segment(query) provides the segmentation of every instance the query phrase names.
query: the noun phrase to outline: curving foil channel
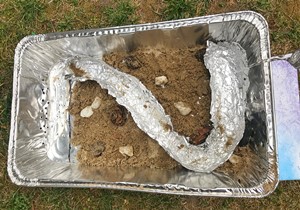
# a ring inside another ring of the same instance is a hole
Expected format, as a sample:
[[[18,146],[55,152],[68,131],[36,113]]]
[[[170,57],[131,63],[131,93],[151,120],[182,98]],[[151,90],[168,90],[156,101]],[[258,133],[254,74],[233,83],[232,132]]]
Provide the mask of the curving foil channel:
[[[103,89],[107,89],[109,94],[113,96],[119,104],[125,106],[131,114],[138,127],[154,139],[177,161],[186,168],[198,172],[209,172],[213,170],[228,159],[241,139],[245,128],[245,122],[244,117],[246,92],[249,85],[247,61],[245,52],[237,43],[225,43],[215,44],[209,41],[206,55],[204,56],[205,63],[209,70],[211,75],[210,87],[212,91],[211,114],[214,127],[207,139],[205,145],[196,146],[188,143],[188,137],[182,136],[173,130],[173,128],[170,117],[166,114],[163,108],[149,90],[135,77],[117,70],[102,61],[89,58],[74,58],[69,61],[82,71],[79,77],[97,81]]]

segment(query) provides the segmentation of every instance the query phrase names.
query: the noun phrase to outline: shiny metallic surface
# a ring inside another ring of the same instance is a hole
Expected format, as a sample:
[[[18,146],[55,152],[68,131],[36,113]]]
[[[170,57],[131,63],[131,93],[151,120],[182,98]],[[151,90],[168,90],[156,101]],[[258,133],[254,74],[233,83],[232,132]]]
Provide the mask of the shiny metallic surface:
[[[189,19],[130,26],[59,33],[31,36],[24,38],[16,48],[15,58],[11,126],[8,162],[8,172],[13,182],[19,185],[32,186],[81,187],[89,187],[119,189],[174,194],[213,196],[252,197],[261,197],[269,194],[276,188],[278,181],[278,173],[276,149],[276,138],[274,128],[273,100],[270,81],[270,58],[269,35],[267,23],[259,14],[252,12],[237,12]],[[156,170],[144,168],[108,168],[84,167],[75,162],[76,149],[69,143],[72,129],[72,119],[66,110],[74,81],[69,75],[61,75],[61,65],[67,65],[64,62],[75,57],[87,57],[91,59],[100,60],[103,54],[118,50],[128,51],[140,47],[152,46],[183,47],[206,43],[207,40],[233,42],[237,42],[246,51],[249,68],[249,80],[250,84],[247,92],[246,117],[250,119],[258,117],[259,122],[264,125],[265,129],[260,139],[256,139],[251,144],[260,158],[256,165],[245,176],[242,183],[238,182],[236,177],[219,172],[204,173],[194,172],[180,167],[172,170]]]
[[[210,73],[211,101],[211,107],[210,111],[213,128],[206,141],[207,147],[200,156],[199,160],[206,165],[205,169],[209,167],[207,173],[214,169],[226,161],[231,155],[243,136],[245,128],[245,120],[246,96],[249,85],[249,79],[248,75],[249,69],[245,50],[237,43],[220,42],[216,44],[212,42],[208,41],[208,47],[204,56],[204,62]]]
[[[297,69],[299,70],[300,68],[300,49],[299,49],[293,53],[292,56],[288,58],[288,60],[290,63],[292,65]]]

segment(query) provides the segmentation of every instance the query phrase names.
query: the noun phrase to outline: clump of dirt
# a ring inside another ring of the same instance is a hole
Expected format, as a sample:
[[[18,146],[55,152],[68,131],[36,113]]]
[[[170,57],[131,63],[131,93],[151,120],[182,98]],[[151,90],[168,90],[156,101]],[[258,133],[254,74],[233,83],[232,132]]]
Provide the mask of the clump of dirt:
[[[70,68],[73,72],[76,77],[80,77],[84,75],[85,74],[84,70],[81,69],[76,67],[77,66],[73,63],[72,62],[69,66]]]
[[[81,146],[77,156],[80,163],[85,165],[100,166],[125,166],[159,168],[170,169],[175,167],[179,164],[174,160],[153,140],[137,127],[131,116],[127,111],[126,108],[119,105],[112,96],[108,95],[107,91],[101,88],[97,82],[93,81],[88,81],[77,83],[72,90],[72,96],[71,103],[69,108],[70,114],[74,117],[72,137],[72,144],[76,146]],[[100,107],[93,110],[92,116],[88,118],[80,117],[81,110],[91,105],[97,96],[101,99]],[[118,148],[130,145],[133,147],[133,157],[121,155]]]

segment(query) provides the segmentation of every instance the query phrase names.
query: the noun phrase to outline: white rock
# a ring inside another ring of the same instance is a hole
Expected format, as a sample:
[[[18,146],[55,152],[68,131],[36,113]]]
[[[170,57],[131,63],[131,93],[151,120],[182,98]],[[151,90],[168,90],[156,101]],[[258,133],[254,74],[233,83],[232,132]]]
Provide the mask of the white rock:
[[[88,118],[93,114],[93,111],[91,106],[89,106],[85,107],[85,108],[81,110],[80,115],[81,117]]]
[[[175,103],[174,104],[174,105],[179,111],[181,115],[185,115],[184,116],[189,114],[192,110],[188,105],[183,102],[177,102]]]
[[[167,84],[168,80],[166,76],[159,76],[155,78],[155,85],[164,87],[165,84]]]
[[[240,162],[240,158],[242,158],[234,154],[233,153],[229,159],[229,162],[233,163],[231,164],[236,164]]]
[[[133,147],[129,145],[125,146],[119,147],[119,151],[122,155],[130,157],[134,156],[133,155]]]
[[[96,109],[100,107],[101,102],[101,98],[100,98],[97,96],[94,100],[92,104],[91,103],[91,108],[94,109]]]

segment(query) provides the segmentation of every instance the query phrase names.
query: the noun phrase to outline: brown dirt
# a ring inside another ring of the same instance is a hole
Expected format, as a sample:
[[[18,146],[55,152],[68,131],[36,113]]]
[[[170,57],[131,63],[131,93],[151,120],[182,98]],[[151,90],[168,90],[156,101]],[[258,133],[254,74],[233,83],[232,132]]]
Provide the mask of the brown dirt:
[[[258,163],[261,161],[259,156],[251,149],[249,143],[247,146],[243,147],[239,147],[237,146],[233,154],[235,157],[236,162],[230,162],[230,160],[228,160],[220,166],[214,171],[219,172],[221,172],[226,174],[230,177],[234,178],[235,181],[246,187],[249,183],[249,174],[253,174],[253,170],[257,174],[261,174],[261,176],[265,173],[264,169]]]
[[[84,75],[86,73],[81,69],[76,67],[74,63],[71,63],[69,67],[70,67],[70,68],[73,72],[76,77],[80,77]]]
[[[72,136],[72,144],[82,146],[78,154],[78,158],[81,163],[85,165],[104,166],[124,166],[160,168],[169,169],[176,167],[178,163],[169,157],[169,156],[158,144],[138,128],[129,113],[126,121],[127,112],[125,108],[118,105],[114,98],[108,95],[106,90],[103,90],[96,82],[90,81],[81,83],[77,83],[73,90],[71,104],[69,109],[74,118],[74,128]],[[104,60],[111,65],[137,77],[151,91],[171,117],[175,130],[184,135],[188,136],[192,136],[195,140],[200,141],[207,136],[201,131],[205,130],[209,132],[209,129],[202,129],[209,126],[210,118],[209,110],[210,104],[209,74],[202,62],[203,45],[195,48],[177,49],[143,49],[145,50],[138,49],[133,52],[128,53],[124,52],[112,53],[104,56]],[[102,101],[100,106],[89,119],[80,117],[80,111],[87,106],[91,105],[96,96],[100,97]],[[173,104],[179,101],[185,102],[192,109],[191,113],[186,116],[181,115]],[[126,157],[119,152],[119,147],[128,145],[133,146],[134,154],[132,157]],[[168,82],[164,87],[154,85],[155,76],[161,76],[163,75],[167,76]]]
[[[72,135],[72,144],[81,146],[77,157],[81,164],[97,166],[123,166],[159,168],[170,169],[175,167],[179,164],[171,158],[169,156],[158,144],[137,127],[129,113],[128,118],[123,126],[117,125],[110,120],[118,106],[117,103],[113,97],[108,95],[107,91],[102,89],[95,81],[87,81],[76,84],[72,91],[72,98],[69,110],[74,117],[74,127]],[[84,118],[80,117],[80,111],[87,106],[91,105],[96,96],[100,97],[102,101],[100,107],[94,110],[93,115],[89,118]],[[119,151],[119,147],[129,145],[133,146],[134,156],[130,157],[123,156]]]
[[[168,115],[170,115],[175,130],[179,133],[186,136],[196,136],[203,135],[200,131],[210,126],[210,104],[211,100],[210,96],[209,77],[209,72],[201,61],[201,56],[199,52],[203,51],[203,46],[198,46],[200,47],[181,49],[138,49],[131,52],[115,52],[105,55],[104,58],[105,62],[124,72],[132,75],[138,78],[152,93],[163,107]],[[192,110],[190,114],[186,116],[181,115],[173,103],[179,102],[181,101],[188,105]],[[155,85],[155,78],[159,76],[166,76],[168,79],[168,83],[163,87]],[[138,68],[132,68],[132,62],[128,64],[128,58],[139,62]]]

